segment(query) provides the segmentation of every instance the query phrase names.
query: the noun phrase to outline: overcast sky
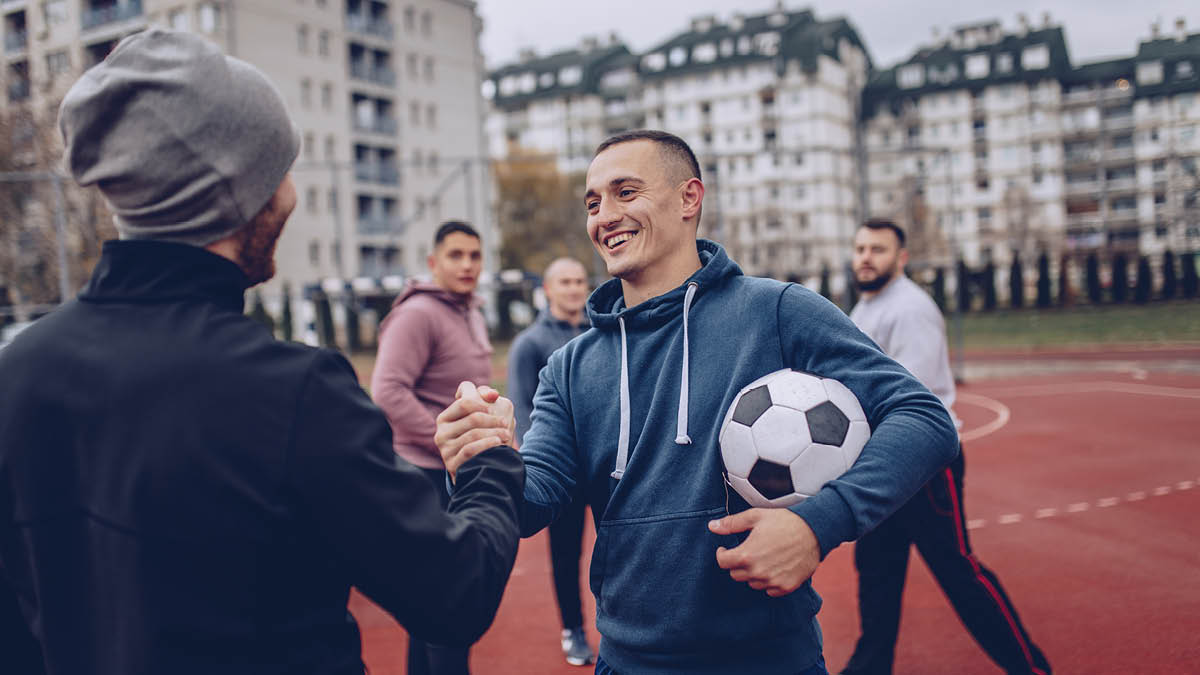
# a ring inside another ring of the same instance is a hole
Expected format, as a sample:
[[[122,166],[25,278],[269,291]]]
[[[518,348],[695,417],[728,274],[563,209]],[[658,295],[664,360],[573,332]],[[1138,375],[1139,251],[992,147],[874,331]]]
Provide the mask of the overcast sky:
[[[789,11],[811,6],[818,20],[847,15],[866,44],[876,67],[888,67],[908,57],[918,46],[930,42],[935,26],[945,34],[950,27],[999,18],[1006,29],[1016,28],[1018,11],[1026,13],[1034,25],[1041,25],[1043,12],[1049,12],[1053,23],[1063,25],[1073,64],[1132,55],[1139,41],[1150,36],[1150,24],[1158,19],[1165,33],[1173,33],[1176,18],[1185,17],[1188,33],[1200,33],[1200,0],[1056,0],[1052,2],[961,0],[911,0],[904,2],[877,0],[849,0],[810,3],[784,0]],[[744,14],[762,13],[775,6],[775,0],[612,0],[585,2],[574,0],[476,0],[483,20],[482,48],[490,69],[516,61],[520,48],[532,47],[541,55],[576,46],[585,35],[606,36],[613,31],[635,51],[647,49],[688,28],[692,16],[714,14],[723,22],[736,8]]]

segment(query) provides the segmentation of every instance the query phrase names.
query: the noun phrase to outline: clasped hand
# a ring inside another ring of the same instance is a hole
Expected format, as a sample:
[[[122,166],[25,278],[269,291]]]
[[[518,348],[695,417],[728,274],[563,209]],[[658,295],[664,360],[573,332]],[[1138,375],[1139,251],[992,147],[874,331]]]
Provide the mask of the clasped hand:
[[[456,400],[436,418],[437,427],[435,441],[453,483],[459,467],[474,456],[492,447],[512,444],[515,432],[514,405],[493,388],[485,386],[477,387],[469,382],[462,382],[456,393]]]
[[[752,508],[708,523],[709,529],[716,534],[727,535],[749,530],[750,534],[742,544],[731,549],[717,547],[716,556],[719,567],[728,570],[733,580],[746,583],[752,588],[765,591],[770,597],[779,597],[792,593],[811,577],[820,562],[819,544],[811,528],[801,517],[786,509]]]

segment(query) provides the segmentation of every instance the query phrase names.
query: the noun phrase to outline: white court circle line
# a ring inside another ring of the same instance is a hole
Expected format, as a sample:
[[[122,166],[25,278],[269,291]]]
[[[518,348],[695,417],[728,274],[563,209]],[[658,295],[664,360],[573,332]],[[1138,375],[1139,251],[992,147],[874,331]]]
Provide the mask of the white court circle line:
[[[982,438],[995,432],[1004,427],[1009,421],[1011,417],[1011,412],[1009,408],[999,401],[985,396],[970,393],[958,392],[956,401],[985,408],[996,414],[995,418],[988,423],[960,434],[960,440],[964,443]]]

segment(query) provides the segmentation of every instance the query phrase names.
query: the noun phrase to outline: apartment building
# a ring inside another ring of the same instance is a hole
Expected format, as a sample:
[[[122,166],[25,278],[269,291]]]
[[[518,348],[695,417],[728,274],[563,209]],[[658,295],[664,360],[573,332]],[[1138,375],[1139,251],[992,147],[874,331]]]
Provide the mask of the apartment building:
[[[479,96],[483,67],[477,39],[481,23],[470,0],[24,0],[3,0],[0,7],[3,20],[5,105],[28,105],[47,114],[81,71],[103,59],[120,38],[155,24],[200,33],[220,44],[227,53],[259,66],[280,89],[303,136],[303,148],[292,172],[300,201],[278,245],[278,276],[262,290],[274,305],[285,283],[296,297],[319,284],[339,293],[351,279],[362,294],[373,292],[384,278],[423,273],[435,226],[447,218],[471,221],[482,232],[487,250],[494,253],[500,244],[487,205],[490,186],[483,133],[483,103]]]
[[[866,138],[869,212],[894,217],[915,232],[924,260],[946,266],[960,255],[971,266],[991,261],[1004,268],[1015,251],[1031,256],[1042,250],[1079,257],[1095,251],[1137,253],[1190,250],[1200,245],[1200,211],[1197,207],[1200,112],[1200,35],[1188,36],[1181,21],[1172,36],[1155,35],[1141,43],[1135,56],[1075,66],[1070,61],[1062,28],[1045,22],[1037,28],[1022,18],[1016,32],[1004,32],[997,21],[962,27],[934,45],[921,48],[905,62],[874,74],[863,93],[863,125]]]
[[[698,155],[708,192],[700,233],[721,240],[749,273],[784,276],[813,275],[845,258],[845,244],[858,217],[857,120],[860,93],[870,67],[870,57],[853,27],[845,19],[818,20],[810,10],[786,12],[781,5],[771,12],[750,16],[736,14],[725,23],[710,15],[692,19],[689,28],[635,57],[616,38],[538,59],[530,57],[492,72],[485,93],[493,103],[488,125],[489,149],[499,159],[517,150],[556,154],[562,171],[585,170],[595,146],[609,134],[643,126],[671,131],[687,140]]]

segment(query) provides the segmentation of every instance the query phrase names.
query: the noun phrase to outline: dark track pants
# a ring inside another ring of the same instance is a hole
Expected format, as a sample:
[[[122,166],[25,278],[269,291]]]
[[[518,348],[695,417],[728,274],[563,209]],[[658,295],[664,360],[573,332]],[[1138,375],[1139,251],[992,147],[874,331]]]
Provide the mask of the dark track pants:
[[[855,562],[858,573],[861,634],[853,655],[843,673],[855,675],[884,675],[891,674],[901,612],[901,600],[907,572],[910,545],[914,544],[965,626],[991,659],[1008,673],[1047,675],[1052,672],[1044,655],[1030,639],[997,577],[971,554],[962,499],[964,460],[961,451],[957,459],[931,480],[895,514],[856,543]]]
[[[587,502],[577,497],[549,528],[549,541],[554,587],[564,630],[583,626],[581,603],[580,572],[580,561]]]
[[[469,675],[469,649],[460,647],[442,647],[430,644],[417,639],[409,635],[407,675]],[[422,468],[423,473],[434,483],[441,498],[443,508],[448,507],[450,496],[446,488],[446,472],[442,469],[432,469]]]

